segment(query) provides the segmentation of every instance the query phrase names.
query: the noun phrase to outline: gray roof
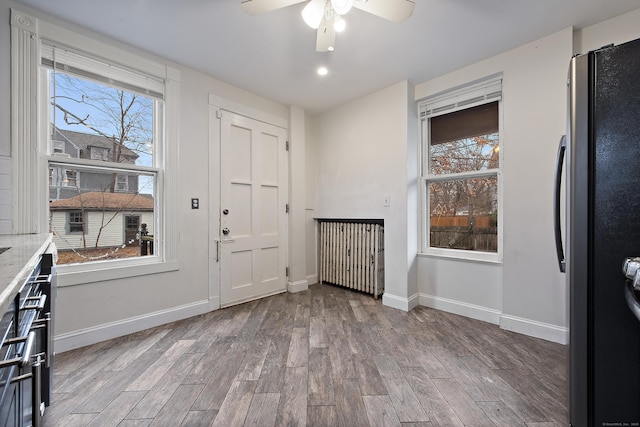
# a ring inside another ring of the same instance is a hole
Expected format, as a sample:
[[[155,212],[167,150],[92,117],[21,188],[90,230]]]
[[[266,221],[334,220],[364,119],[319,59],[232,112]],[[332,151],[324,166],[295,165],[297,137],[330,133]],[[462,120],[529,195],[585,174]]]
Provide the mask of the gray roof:
[[[113,149],[113,141],[106,137],[99,135],[72,131],[63,129],[55,128],[55,134],[52,135],[52,140],[57,141],[69,141],[82,150],[86,150],[90,147],[97,147],[106,148],[110,150]],[[122,155],[130,160],[135,160],[140,156],[126,146],[122,146]]]

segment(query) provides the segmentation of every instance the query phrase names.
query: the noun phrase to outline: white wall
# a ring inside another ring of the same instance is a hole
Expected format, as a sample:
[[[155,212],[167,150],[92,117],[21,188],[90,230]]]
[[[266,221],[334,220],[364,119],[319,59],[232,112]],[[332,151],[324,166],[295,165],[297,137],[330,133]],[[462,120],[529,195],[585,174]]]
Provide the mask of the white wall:
[[[574,37],[574,54],[586,53],[586,52],[597,49],[603,46],[611,44],[619,44],[640,38],[640,8],[634,11],[618,16],[575,32]]]
[[[552,196],[554,165],[559,137],[566,132],[566,81],[569,58],[576,53],[583,53],[611,43],[619,44],[640,37],[640,9],[575,32],[568,29],[416,86],[416,99],[499,72],[503,72],[503,137],[502,155],[503,165],[503,264],[486,264],[423,256],[419,258],[419,283],[421,304],[500,324],[503,328],[563,343],[567,342],[567,297],[564,276],[558,271],[552,232]]]
[[[410,294],[409,282],[410,260],[415,259],[415,251],[412,257],[408,248],[414,246],[417,233],[406,233],[409,228],[415,229],[415,225],[409,226],[407,203],[408,185],[408,158],[417,163],[417,153],[408,153],[408,128],[416,122],[409,117],[408,100],[412,100],[411,87],[406,80],[322,114],[314,118],[314,133],[308,158],[313,163],[316,173],[311,179],[311,193],[315,188],[315,216],[321,218],[351,218],[384,219],[385,233],[385,304],[406,310],[417,304],[417,295]],[[390,207],[383,207],[384,195],[390,196]],[[410,170],[415,171],[418,166],[411,166]]]
[[[163,60],[120,43],[78,28],[12,1],[3,1],[0,7],[0,87],[7,87],[5,94],[9,94],[10,68],[10,6],[133,52],[173,66],[180,71],[180,128],[179,141],[168,141],[179,144],[181,176],[171,178],[180,181],[179,200],[179,270],[161,274],[145,274],[130,278],[66,286],[64,276],[60,278],[56,306],[56,351],[61,351],[208,311],[210,295],[210,281],[217,279],[209,276],[209,202],[211,197],[219,197],[216,189],[209,186],[208,142],[209,138],[209,93],[285,120],[289,119],[287,107],[243,90],[196,71]],[[5,96],[0,101],[0,154],[10,154],[8,126],[10,106],[9,97]],[[201,209],[190,210],[190,197],[199,197]],[[219,288],[215,283],[211,288],[215,291]]]
[[[502,159],[503,193],[503,261],[501,265],[421,256],[419,281],[422,303],[499,324],[504,327],[564,343],[566,322],[564,277],[557,269],[553,244],[552,202],[553,172],[558,140],[564,132],[566,118],[565,99],[567,65],[572,53],[572,31],[570,28],[518,48],[416,86],[416,100],[438,92],[497,73],[503,73],[503,144],[501,148]]]

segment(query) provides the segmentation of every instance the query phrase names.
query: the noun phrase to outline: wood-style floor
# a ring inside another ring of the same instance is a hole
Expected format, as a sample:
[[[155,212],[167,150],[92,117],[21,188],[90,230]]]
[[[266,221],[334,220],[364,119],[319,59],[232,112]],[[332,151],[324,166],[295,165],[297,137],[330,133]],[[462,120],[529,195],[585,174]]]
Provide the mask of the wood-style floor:
[[[567,425],[565,346],[505,331],[494,325],[423,307],[407,313],[386,307],[370,296],[327,285],[312,285],[308,291],[294,294],[281,294],[57,355],[55,359],[53,404],[45,411],[44,426],[261,426],[465,426],[546,427]]]

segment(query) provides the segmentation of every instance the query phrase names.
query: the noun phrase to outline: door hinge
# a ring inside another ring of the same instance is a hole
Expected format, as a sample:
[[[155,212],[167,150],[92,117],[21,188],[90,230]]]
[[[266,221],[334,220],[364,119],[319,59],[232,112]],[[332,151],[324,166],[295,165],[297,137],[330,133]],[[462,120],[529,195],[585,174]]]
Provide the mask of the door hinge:
[[[287,152],[288,150],[289,152],[289,141],[286,141],[285,147]]]
[[[287,277],[289,277],[289,269],[288,265],[285,269],[286,278]]]
[[[285,206],[285,212],[288,213],[289,213],[290,210],[288,202]]]

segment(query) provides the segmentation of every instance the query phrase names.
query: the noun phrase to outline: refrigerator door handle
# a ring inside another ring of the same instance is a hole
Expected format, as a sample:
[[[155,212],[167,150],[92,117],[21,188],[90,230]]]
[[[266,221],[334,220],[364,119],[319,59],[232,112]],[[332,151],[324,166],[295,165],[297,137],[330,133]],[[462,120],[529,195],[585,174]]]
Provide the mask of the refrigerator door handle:
[[[640,303],[636,297],[631,281],[628,280],[625,284],[625,298],[628,305],[630,309],[635,316],[640,322]]]
[[[554,204],[554,222],[555,240],[557,256],[560,272],[566,272],[566,262],[564,254],[562,238],[560,203],[561,195],[562,173],[566,148],[566,135],[563,135],[560,140],[557,153],[555,179]]]

